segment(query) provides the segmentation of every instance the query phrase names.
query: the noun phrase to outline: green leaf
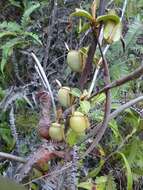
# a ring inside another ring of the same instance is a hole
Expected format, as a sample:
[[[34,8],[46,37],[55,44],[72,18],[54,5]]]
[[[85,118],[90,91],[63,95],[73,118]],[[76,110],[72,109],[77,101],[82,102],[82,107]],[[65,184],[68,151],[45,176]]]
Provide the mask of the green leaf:
[[[133,190],[133,178],[130,166],[128,162],[128,161],[123,153],[119,152],[116,152],[123,158],[125,165],[125,166],[127,170],[127,190]]]
[[[104,93],[102,93],[92,98],[92,103],[98,104],[102,103],[105,99],[106,97]]]
[[[82,101],[80,101],[80,109],[82,113],[87,114],[88,114],[89,110],[91,109],[90,102],[86,100]]]
[[[87,31],[90,27],[90,24],[89,23],[85,23],[85,25],[84,23],[82,27],[81,25],[81,27],[78,32],[78,33],[82,33]]]
[[[78,187],[88,190],[91,190],[93,186],[93,183],[89,181],[85,182],[83,182],[79,184],[78,183]]]
[[[132,172],[137,175],[142,176],[143,176],[143,169],[141,168],[132,168]]]
[[[11,22],[3,21],[5,22],[0,22],[0,30],[4,30],[5,32],[5,30],[11,32],[21,32],[21,26],[15,22]]]
[[[96,22],[107,22],[111,20],[112,21],[116,24],[118,24],[120,21],[120,17],[114,14],[110,14],[108,15],[104,15],[97,17]]]
[[[21,24],[22,27],[24,27],[28,24],[30,19],[30,15],[38,8],[40,7],[40,3],[35,3],[37,4],[32,5],[27,9],[25,11],[22,17]]]
[[[20,2],[14,0],[10,0],[8,1],[12,4],[11,5],[21,8]]]
[[[116,120],[112,119],[109,123],[109,125],[114,134],[116,138],[121,137],[119,130],[118,131],[118,126]]]
[[[71,88],[70,94],[71,94],[76,97],[80,97],[82,94],[83,93],[79,90],[81,89],[75,88]]]
[[[95,181],[95,182],[97,185],[97,189],[100,190],[106,190],[107,176],[99,176],[101,177],[97,177]]]
[[[112,175],[108,175],[107,179],[106,190],[117,190],[116,185],[116,184]]]
[[[9,57],[12,55],[14,47],[20,45],[26,44],[27,42],[23,40],[22,40],[19,38],[15,38],[10,40],[1,47],[2,51],[2,55],[1,66],[1,70],[3,74],[5,64],[7,63]]]
[[[13,148],[13,147],[15,143],[13,138],[12,138],[10,129],[6,128],[0,128],[0,136],[7,145],[9,149]]]
[[[101,159],[99,163],[99,166],[94,169],[93,170],[89,172],[87,177],[88,177],[92,178],[97,176],[101,170],[105,162],[105,161]]]
[[[66,141],[71,147],[79,142],[85,135],[84,133],[78,134],[76,133],[78,132],[76,132],[71,129],[70,128],[67,134]]]
[[[4,31],[6,32],[1,32],[0,34],[0,38],[2,38],[6,36],[16,36],[18,34],[14,32]]]
[[[77,9],[75,9],[75,13],[74,11],[70,16],[74,16],[83,17],[91,21],[93,20],[93,19],[92,15],[88,12],[82,9],[75,8]]]
[[[38,42],[38,44],[42,45],[42,44],[41,40],[40,40],[38,35],[34,33],[30,32],[24,32],[24,35],[27,36],[32,37],[30,38],[36,42]]]

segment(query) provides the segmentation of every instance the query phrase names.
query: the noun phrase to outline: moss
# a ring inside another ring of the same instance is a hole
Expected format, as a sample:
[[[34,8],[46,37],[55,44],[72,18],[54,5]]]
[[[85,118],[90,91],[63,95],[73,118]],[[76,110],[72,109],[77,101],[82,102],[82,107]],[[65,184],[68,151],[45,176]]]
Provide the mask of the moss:
[[[25,112],[27,113],[22,113],[16,114],[16,126],[18,131],[26,133],[31,132],[32,129],[36,128],[39,120],[39,117],[37,113],[35,112]]]

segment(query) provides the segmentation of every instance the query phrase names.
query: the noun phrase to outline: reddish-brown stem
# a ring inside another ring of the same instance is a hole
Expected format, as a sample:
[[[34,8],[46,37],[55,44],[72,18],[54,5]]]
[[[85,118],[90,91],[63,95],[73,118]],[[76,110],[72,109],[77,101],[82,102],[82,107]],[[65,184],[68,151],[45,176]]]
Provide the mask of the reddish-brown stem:
[[[86,62],[85,67],[81,75],[79,82],[81,89],[83,89],[84,85],[87,81],[88,78],[91,73],[92,69],[92,64],[94,56],[98,42],[97,40],[100,33],[101,27],[101,26],[97,29],[95,28],[95,24],[93,25],[92,23],[93,27],[92,25],[92,32],[93,30],[92,34],[93,34],[91,45],[89,46],[89,50],[88,50]],[[99,11],[99,15],[100,15],[104,14],[105,6],[105,0],[100,0]],[[95,35],[96,32],[97,38]]]
[[[105,92],[106,96],[105,109],[104,114],[104,118],[102,123],[100,127],[97,131],[97,135],[93,142],[87,150],[84,155],[85,156],[89,154],[97,145],[102,138],[106,130],[108,125],[109,117],[111,109],[111,95],[110,90],[108,90]],[[101,47],[99,43],[99,41],[98,44],[101,54],[103,62],[104,73],[104,77],[105,85],[108,85],[110,82],[110,77],[108,65],[104,55],[103,54]],[[98,41],[98,39],[96,40]]]

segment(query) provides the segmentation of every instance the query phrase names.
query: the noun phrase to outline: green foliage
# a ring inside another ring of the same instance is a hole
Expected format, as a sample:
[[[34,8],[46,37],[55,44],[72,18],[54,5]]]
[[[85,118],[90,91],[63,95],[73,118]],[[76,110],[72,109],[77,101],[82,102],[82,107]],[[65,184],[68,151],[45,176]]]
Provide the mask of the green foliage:
[[[21,26],[24,28],[29,24],[30,16],[36,9],[40,7],[40,4],[38,3],[35,4],[34,2],[33,5],[29,6],[31,7],[27,7],[29,8],[25,10],[21,20]]]
[[[24,11],[23,15],[21,19],[21,25],[13,21],[14,22],[7,22],[5,21],[0,23],[0,33],[1,31],[0,37],[0,41],[2,45],[0,49],[2,50],[1,70],[3,72],[5,65],[8,61],[9,57],[13,54],[14,49],[18,49],[19,48],[21,49],[34,43],[37,44],[42,45],[42,43],[38,35],[28,30],[28,26],[30,23],[30,16],[36,9],[40,7],[40,4],[38,3],[31,3],[29,7],[26,9]]]
[[[113,176],[109,174],[107,178],[106,190],[117,190],[117,186],[115,182],[115,180]]]
[[[8,151],[8,152],[12,150],[15,144],[15,140],[14,142],[13,138],[11,134],[11,131],[9,127],[7,122],[3,120],[1,120],[0,127],[0,139],[1,147],[1,151]]]
[[[98,190],[117,190],[116,185],[116,184],[112,175],[110,174],[107,176],[101,176],[96,178],[95,182],[91,182],[91,180],[86,181],[88,182],[83,182],[78,185],[78,187],[89,190],[94,189],[94,188]]]
[[[18,131],[20,131],[26,134],[27,133],[31,132],[33,128],[34,129],[35,129],[37,125],[38,121],[38,115],[36,113],[32,113],[28,112],[29,113],[24,113],[20,112],[20,114],[17,114],[16,117],[16,124]]]

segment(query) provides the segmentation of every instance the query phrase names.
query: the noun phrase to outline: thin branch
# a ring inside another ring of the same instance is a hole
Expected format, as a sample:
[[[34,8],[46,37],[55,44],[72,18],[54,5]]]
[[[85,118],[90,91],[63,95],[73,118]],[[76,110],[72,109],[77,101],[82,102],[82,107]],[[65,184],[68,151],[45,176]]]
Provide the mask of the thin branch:
[[[124,3],[122,10],[122,14],[120,18],[120,21],[122,21],[122,19],[123,19],[126,8],[128,0],[125,0]]]
[[[24,185],[25,186],[32,183],[42,179],[46,177],[47,177],[51,178],[56,176],[57,175],[61,175],[59,174],[64,173],[62,172],[68,169],[72,166],[72,164],[74,163],[70,162],[66,164],[59,170],[54,171],[46,174],[42,176],[36,178],[22,185]]]
[[[110,114],[109,120],[113,119],[114,118],[118,115],[120,114],[118,113],[120,113],[126,109],[131,107],[133,105],[143,100],[143,96],[141,96],[139,97],[134,99],[130,101],[125,104],[121,105],[120,107]]]
[[[90,147],[88,148],[84,155],[84,157],[90,153],[92,151],[102,138],[108,126],[109,117],[111,109],[111,94],[109,89],[107,92],[106,90],[106,99],[105,108],[104,115],[103,124],[102,122],[101,126],[97,132],[97,135]],[[104,80],[106,85],[108,85],[110,82],[110,75],[108,65],[103,53],[99,42],[98,43],[99,49],[102,57],[104,70]],[[97,40],[98,42],[98,39]]]
[[[100,67],[100,65],[99,67],[97,63],[97,67],[94,74],[93,79],[88,92],[88,97],[90,97],[94,87],[96,83],[97,78]]]
[[[55,116],[56,119],[56,107],[53,94],[48,80],[44,71],[44,70],[35,54],[33,53],[31,53],[31,55],[35,61],[36,67],[36,71],[38,68],[39,72],[38,73],[42,81],[44,81],[45,86],[46,84],[46,89],[49,91],[51,98],[54,112]]]
[[[108,85],[106,86],[98,92],[93,93],[90,97],[89,99],[91,99],[98,94],[105,92],[110,89],[120,86],[128,82],[136,79],[143,75],[143,63],[141,66],[136,69],[136,70],[132,72],[128,75],[124,77],[122,77],[122,78],[115,81],[114,81]]]
[[[0,158],[2,158],[15,161],[19,162],[26,163],[26,161],[23,157],[19,157],[14,155],[2,152],[0,152]]]
[[[88,77],[91,73],[92,69],[92,64],[93,60],[97,45],[97,40],[100,34],[100,32],[102,25],[101,25],[98,30],[98,33],[96,30],[93,26],[92,28],[93,32],[92,31],[93,35],[93,39],[90,46],[88,51],[87,56],[85,67],[81,75],[79,82],[81,89],[83,89],[84,85],[86,82]],[[102,15],[104,13],[105,7],[105,0],[100,0],[99,9],[99,15]],[[97,38],[95,38],[95,32],[99,34],[97,34]]]
[[[46,71],[47,63],[47,62],[49,58],[49,52],[52,39],[52,35],[55,23],[56,14],[57,10],[57,0],[56,0],[52,3],[54,3],[52,13],[51,20],[51,24],[52,25],[48,26],[48,33],[46,45],[44,58],[43,65],[45,71]]]

